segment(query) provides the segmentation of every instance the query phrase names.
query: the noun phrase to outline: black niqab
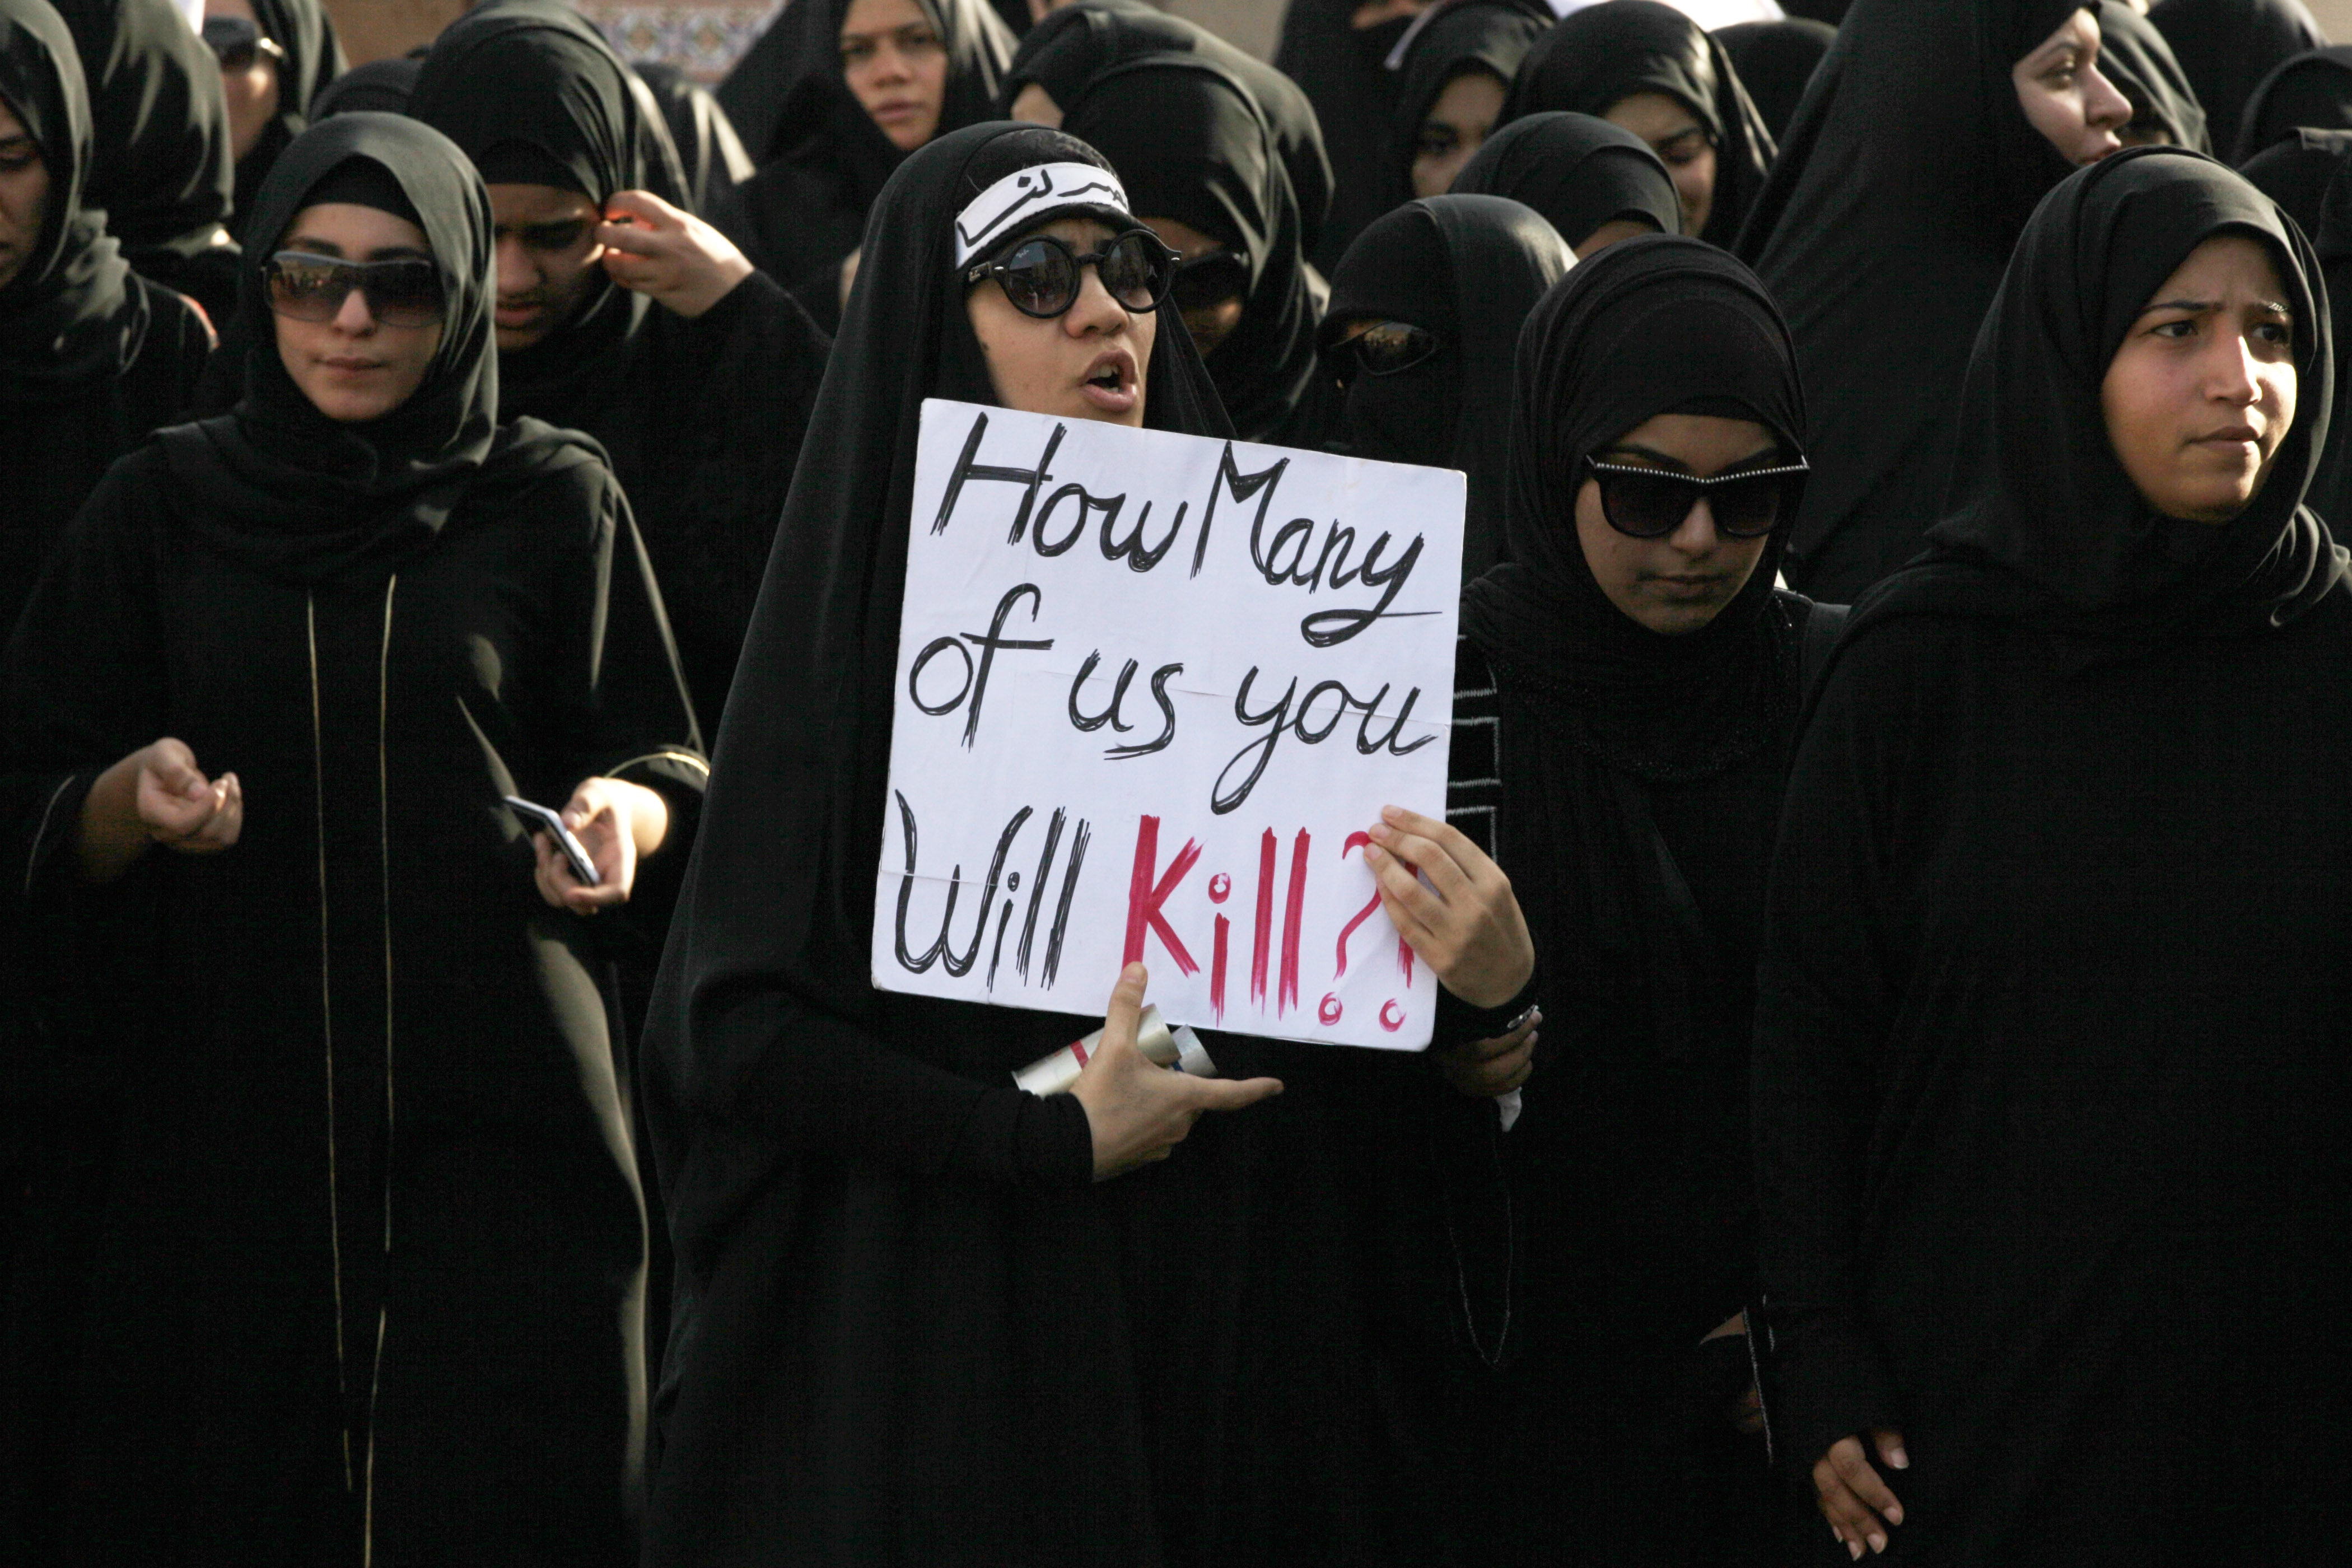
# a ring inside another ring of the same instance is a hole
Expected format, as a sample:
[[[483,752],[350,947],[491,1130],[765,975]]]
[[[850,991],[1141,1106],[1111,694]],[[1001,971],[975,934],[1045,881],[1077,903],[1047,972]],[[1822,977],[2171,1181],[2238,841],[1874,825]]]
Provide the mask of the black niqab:
[[[1392,202],[1409,201],[1414,194],[1412,174],[1420,130],[1440,96],[1458,76],[1482,70],[1507,89],[1528,50],[1556,19],[1545,0],[1447,0],[1423,15],[1391,58],[1400,79],[1391,119],[1390,188]],[[1506,115],[1499,112],[1495,129],[1499,129]]]
[[[1272,131],[1300,208],[1304,248],[1313,255],[1333,203],[1333,173],[1313,103],[1289,77],[1192,22],[1163,12],[1143,0],[1079,0],[1052,12],[1024,34],[1000,90],[1000,109],[1009,115],[1013,100],[1027,84],[1040,85],[1059,108],[1074,100],[1092,79],[1118,63],[1150,54],[1198,52],[1223,67],[1246,86]]]
[[[1717,169],[1710,216],[1701,238],[1728,248],[1756,202],[1774,157],[1775,143],[1721,44],[1683,13],[1654,0],[1612,0],[1570,14],[1557,24],[1526,54],[1503,110],[1505,121],[1548,110],[1604,117],[1614,103],[1635,93],[1653,92],[1673,97],[1696,118],[1716,150]]]
[[[2352,129],[2352,47],[2339,46],[2315,50],[2287,60],[2263,79],[2244,104],[2233,160],[2241,168],[2261,153],[2303,129],[2320,130]]]
[[[2152,136],[2162,142],[2212,153],[2206,113],[2168,42],[2138,9],[2122,0],[2103,0],[2095,8],[2102,37],[2097,66],[2131,104],[2134,113],[2126,128],[2126,141],[2135,136]]]
[[[2214,149],[2228,154],[2240,145],[2245,109],[2259,84],[2279,65],[2296,55],[2325,47],[2329,42],[2301,0],[2163,0],[2150,9],[2147,19],[2167,38],[2207,114],[2209,133]]]
[[[1241,319],[1209,357],[1208,365],[1226,411],[1244,439],[1308,447],[1319,445],[1329,400],[1317,371],[1317,299],[1301,249],[1298,208],[1268,127],[1244,84],[1202,55],[1177,54],[1133,58],[1095,77],[1065,108],[1064,129],[1099,151],[1118,173],[1138,216],[1178,219],[1245,257],[1248,280]]]
[[[1621,220],[1644,222],[1660,234],[1681,234],[1682,206],[1670,174],[1645,142],[1626,130],[1589,115],[1548,111],[1517,119],[1498,129],[1464,167],[1452,186],[1456,194],[1482,193],[1509,197],[1537,209],[1573,250],[1606,224]]]
[[[249,150],[237,163],[234,199],[235,228],[241,245],[247,237],[247,216],[255,205],[262,182],[286,145],[307,127],[327,86],[345,72],[345,59],[331,22],[320,0],[252,0],[260,36],[275,41],[285,53],[276,61],[277,106]]]
[[[1522,326],[1538,301],[1574,264],[1568,246],[1534,209],[1500,196],[1453,194],[1412,201],[1373,222],[1349,248],[1334,275],[1323,341],[1329,344],[1335,328],[1354,320],[1402,321],[1438,333],[1445,345],[1429,360],[1391,375],[1357,375],[1346,399],[1343,431],[1347,450],[1356,457],[1458,468],[1469,478],[1464,549],[1465,580],[1480,574],[1503,556],[1503,489],[1511,384],[1500,371],[1515,355]]]
[[[1715,35],[1726,51],[1775,141],[1785,134],[1815,70],[1834,41],[1837,29],[1829,23],[1794,15],[1777,22],[1747,22],[1718,29]]]

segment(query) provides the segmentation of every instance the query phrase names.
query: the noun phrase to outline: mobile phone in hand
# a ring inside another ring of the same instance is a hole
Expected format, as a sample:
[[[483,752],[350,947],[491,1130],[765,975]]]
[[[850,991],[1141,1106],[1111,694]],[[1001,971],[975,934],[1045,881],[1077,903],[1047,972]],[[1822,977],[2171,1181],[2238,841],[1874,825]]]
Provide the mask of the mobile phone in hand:
[[[595,866],[579,839],[563,823],[559,813],[545,806],[514,795],[504,795],[504,803],[525,820],[549,831],[561,848],[576,880],[585,887],[596,887],[601,880]]]

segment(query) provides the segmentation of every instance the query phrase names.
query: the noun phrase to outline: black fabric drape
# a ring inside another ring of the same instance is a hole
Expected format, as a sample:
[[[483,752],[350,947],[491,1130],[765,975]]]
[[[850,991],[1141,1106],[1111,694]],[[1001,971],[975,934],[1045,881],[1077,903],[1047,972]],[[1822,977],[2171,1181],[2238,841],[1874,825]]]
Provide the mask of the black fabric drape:
[[[1681,202],[1667,171],[1644,142],[1631,132],[1589,115],[1548,111],[1517,119],[1497,130],[1455,178],[1454,193],[1505,195],[1536,208],[1573,249],[1606,224],[1620,220],[1644,222],[1660,234],[1681,233]]]
[[[1146,0],[1077,0],[1051,13],[1024,35],[1001,87],[999,109],[1007,114],[1024,86],[1039,84],[1060,108],[1073,100],[1093,77],[1120,62],[1149,54],[1197,52],[1212,59],[1244,83],[1273,132],[1300,209],[1303,248],[1314,255],[1333,200],[1333,171],[1314,106],[1301,88],[1287,76],[1197,25],[1160,10]]]
[[[1763,1262],[1781,1363],[1777,1432],[1799,1474],[1839,1436],[1882,1425],[1902,1430],[1911,1466],[1889,1479],[1906,1510],[1894,1550],[1910,1559],[1963,1564],[2199,1561],[2218,1530],[2236,1554],[2291,1561],[2333,1553],[2352,1523],[2336,1493],[2256,1503],[2272,1453],[2293,1450],[2330,1474],[2348,1460],[2337,1408],[2352,1382],[2339,1324],[2348,1214],[2345,853],[2326,826],[2351,805],[2352,730],[2330,697],[2352,673],[2352,615],[2342,552],[2300,503],[2330,422],[2328,311],[2309,247],[2260,195],[2210,160],[2157,148],[2122,153],[2066,181],[2028,225],[1970,362],[1953,487],[1928,554],[1858,605],[1798,748],[1772,878],[1761,971],[1755,1090]],[[2232,232],[2263,241],[2294,304],[2299,410],[2263,491],[2225,526],[2153,520],[2109,449],[2099,390],[2109,360],[2149,294],[2202,239]]]
[[[715,731],[825,359],[827,343],[800,306],[766,277],[754,274],[698,318],[687,320],[606,279],[570,320],[533,346],[499,354],[500,419],[533,418],[587,432],[602,445],[628,495],[673,610],[681,657],[704,722]],[[522,142],[561,164],[599,205],[621,190],[683,184],[667,127],[632,72],[575,13],[549,0],[508,0],[456,22],[436,43],[415,89],[410,114],[446,134],[478,163],[505,142]]]
[[[195,299],[218,321],[226,320],[236,300],[236,251],[224,226],[232,215],[235,162],[216,62],[168,0],[52,0],[76,41],[88,85],[95,132],[92,162],[83,189],[83,205],[102,209],[128,262],[143,276]]]
[[[1450,0],[1426,12],[1391,56],[1400,79],[1391,114],[1387,175],[1390,204],[1401,204],[1414,196],[1412,174],[1420,128],[1441,94],[1456,77],[1473,70],[1485,71],[1507,89],[1529,47],[1556,20],[1545,0]]]
[[[363,110],[404,114],[423,63],[419,58],[403,57],[373,61],[352,68],[336,79],[312,101],[311,115],[314,120],[338,113]]]
[[[661,109],[684,172],[693,210],[700,214],[711,211],[717,200],[751,176],[756,167],[738,132],[714,95],[673,63],[649,61],[634,63],[632,68],[653,93]]]
[[[2277,204],[2315,245],[2320,242],[2325,200],[2342,162],[2344,146],[2352,142],[2352,130],[2298,130],[2243,163],[2239,173]],[[2328,259],[2323,249],[2323,266]]]
[[[868,209],[903,155],[858,104],[844,80],[836,39],[850,0],[794,0],[721,85],[719,97],[761,167],[710,215],[756,265],[799,298],[819,324],[829,331],[840,319],[840,264],[858,246]],[[1015,43],[986,0],[918,0],[940,33],[948,53],[947,85],[938,134],[989,119]]]
[[[2300,130],[2352,130],[2352,47],[2334,46],[2292,58],[2263,78],[2245,101],[2232,160],[2242,167],[2258,154]]]
[[[1614,0],[1569,14],[1539,39],[1524,58],[1503,110],[1506,121],[1549,110],[1603,116],[1618,100],[1638,92],[1661,92],[1679,101],[1697,119],[1716,150],[1717,170],[1712,208],[1702,239],[1729,248],[1757,200],[1775,155],[1775,143],[1721,43],[1682,13],[1655,0]]]
[[[2134,111],[2125,136],[2153,136],[2162,142],[2202,153],[2214,153],[2205,114],[2187,75],[2165,37],[2137,9],[2121,0],[2103,0],[2096,9],[2102,37],[2098,67],[2130,103]]]
[[[1343,448],[1356,457],[1458,468],[1469,478],[1464,550],[1465,581],[1503,558],[1503,490],[1511,392],[1501,367],[1511,363],[1528,311],[1574,263],[1567,245],[1538,212],[1515,201],[1491,195],[1451,195],[1412,201],[1375,221],[1350,247],[1335,274],[1323,340],[1328,346],[1339,327],[1356,321],[1403,321],[1440,334],[1444,346],[1431,359],[1389,376],[1357,375],[1346,399],[1340,433]]]
[[[2242,140],[2244,110],[2257,86],[2278,66],[2294,56],[2326,47],[2328,40],[2301,0],[2162,0],[2149,11],[2148,20],[2166,37],[2207,113],[2209,132],[2215,151],[2230,156]]]
[[[1411,18],[1400,16],[1366,29],[1350,26],[1359,0],[1291,0],[1286,10],[1274,65],[1300,86],[1314,107],[1333,171],[1331,212],[1310,261],[1327,274],[1361,229],[1391,204],[1383,171],[1388,162],[1388,132],[1400,80],[1383,63],[1410,26]]]
[[[2316,252],[2328,293],[2335,340],[2335,407],[2347,407],[2352,386],[2352,348],[2343,338],[2352,327],[2352,310],[2336,311],[2333,301],[2352,300],[2352,131],[2299,132],[2294,142],[2274,149],[2249,164],[2244,174],[2302,224]],[[2333,530],[2352,516],[2352,420],[2335,419],[2306,498],[2307,503]],[[2328,179],[2313,208],[2297,206],[2300,189],[2285,195],[2262,178],[2262,164],[2283,154],[2292,155],[2298,168],[2294,183],[2300,187],[2313,165],[2328,171]]]
[[[367,425],[334,426],[308,404],[273,352],[254,353],[236,414],[165,432],[115,465],[76,521],[9,645],[4,709],[7,773],[56,779],[49,810],[17,821],[12,882],[40,929],[68,1054],[121,1082],[122,1133],[99,1226],[79,1394],[55,1430],[76,1481],[61,1509],[70,1563],[629,1562],[644,1391],[634,1316],[642,1310],[643,1219],[596,970],[599,927],[544,907],[503,793],[559,801],[584,776],[617,773],[663,793],[682,860],[704,768],[624,499],[585,438],[530,423],[495,427],[488,200],[454,145],[410,120],[350,113],[297,137],[263,186],[253,223],[279,232],[317,187],[357,160],[388,174],[428,237],[445,293],[440,345],[406,404]],[[98,771],[164,733],[244,781],[249,814],[235,847],[205,860],[155,851],[110,889],[79,885],[69,828]],[[624,928],[657,921],[670,864],[645,865]],[[263,310],[257,268],[245,274],[247,309]]]
[[[260,36],[276,41],[285,53],[276,63],[278,106],[251,148],[236,165],[233,230],[241,246],[247,238],[246,218],[271,166],[289,142],[309,126],[320,93],[347,69],[344,56],[321,0],[252,0]]]
[[[1187,53],[1137,57],[1097,75],[1065,106],[1064,129],[1099,150],[1118,173],[1139,216],[1174,218],[1220,241],[1244,258],[1249,279],[1240,321],[1207,358],[1219,397],[1244,439],[1307,447],[1320,445],[1332,414],[1330,392],[1318,374],[1315,333],[1319,310],[1315,280],[1301,252],[1298,206],[1265,121],[1244,82],[1205,56]]]
[[[1719,29],[1716,34],[1772,136],[1777,140],[1785,134],[1814,72],[1834,41],[1836,30],[1832,24],[1793,15],[1780,21],[1741,23]]]
[[[2016,232],[2042,194],[2068,172],[2064,159],[2024,121],[2010,76],[2012,65],[2065,19],[2066,0],[1856,0],[1806,99],[1738,247],[1789,316],[1807,379],[1812,476],[1790,547],[1790,583],[1829,602],[1846,602],[1914,554],[1942,496],[1955,436],[1952,409],[1979,323],[2001,276]],[[1917,134],[1888,135],[1887,125],[1916,126]]]
[[[1723,1564],[1772,1561],[1762,1446],[1735,1436],[1725,1413],[1740,1380],[1706,1377],[1702,1338],[1744,1309],[1753,1283],[1752,1200],[1745,1165],[1747,1049],[1758,910],[1800,693],[1799,636],[1811,606],[1773,588],[1778,543],[1769,544],[1739,595],[1704,629],[1676,637],[1651,633],[1613,606],[1591,575],[1573,521],[1584,456],[1661,413],[1694,406],[1753,418],[1793,445],[1805,421],[1793,348],[1779,313],[1752,274],[1720,250],[1689,238],[1645,236],[1601,250],[1553,289],[1527,324],[1515,380],[1507,521],[1512,558],[1465,589],[1465,659],[1490,676],[1495,727],[1461,767],[1450,808],[1480,817],[1537,940],[1543,1040],[1507,1152],[1517,1206],[1527,1215],[1523,1270],[1510,1295],[1522,1349],[1495,1402],[1507,1435],[1481,1451],[1507,1456],[1501,1491],[1516,1500],[1500,1561]]]

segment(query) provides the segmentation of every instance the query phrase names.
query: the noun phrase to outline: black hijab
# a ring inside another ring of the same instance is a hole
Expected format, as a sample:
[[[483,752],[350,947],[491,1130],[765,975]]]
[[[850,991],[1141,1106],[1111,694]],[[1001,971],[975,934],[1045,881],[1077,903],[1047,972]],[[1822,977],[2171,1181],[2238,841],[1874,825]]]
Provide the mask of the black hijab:
[[[1179,54],[1140,57],[1099,74],[1065,109],[1064,130],[1098,150],[1118,173],[1138,215],[1177,219],[1245,256],[1249,279],[1241,320],[1210,356],[1209,369],[1234,426],[1244,439],[1305,446],[1318,445],[1324,401],[1317,372],[1317,302],[1300,245],[1301,226],[1295,197],[1267,126],[1244,83],[1203,56]]]
[[[1847,635],[1905,614],[1952,614],[2020,622],[2056,636],[2076,659],[2110,659],[2192,638],[2259,636],[2291,621],[2335,588],[2348,571],[2346,553],[2303,502],[2329,431],[2334,371],[2328,306],[2315,250],[2273,203],[2221,163],[2180,149],[2131,148],[2071,177],[2044,203],[2027,227],[1979,337],[1961,398],[1959,446],[1941,519],[1927,535],[1930,552],[1861,605]],[[2248,509],[2224,526],[2165,520],[2150,510],[2113,454],[2099,391],[2110,361],[2147,300],[2200,242],[2230,232],[2254,237],[2270,251],[2294,311],[2299,406],[2264,489]]]
[[[1511,121],[1491,136],[1457,175],[1452,189],[1458,194],[1492,194],[1520,201],[1543,215],[1572,250],[1604,225],[1622,219],[1646,222],[1660,234],[1681,233],[1681,204],[1667,170],[1643,141],[1626,130],[1589,115],[1548,110]]]
[[[2242,167],[2257,154],[2301,129],[2327,130],[2352,129],[2352,47],[2334,47],[2311,51],[2284,62],[2261,81],[2244,105],[2232,159]]]
[[[1493,195],[1451,194],[1411,202],[1375,220],[1350,247],[1334,274],[1323,339],[1327,345],[1350,320],[1402,321],[1437,333],[1444,346],[1429,360],[1391,375],[1356,377],[1345,402],[1343,437],[1348,452],[1358,457],[1459,468],[1469,478],[1463,559],[1465,582],[1503,558],[1503,489],[1511,387],[1503,368],[1512,363],[1523,324],[1538,300],[1575,264],[1568,246],[1538,212],[1517,202]]]
[[[1275,59],[1276,68],[1297,83],[1314,107],[1334,175],[1331,212],[1309,260],[1328,273],[1360,230],[1390,205],[1387,178],[1388,132],[1400,78],[1385,67],[1385,60],[1408,30],[1413,18],[1401,16],[1363,30],[1350,25],[1361,0],[1290,0],[1283,13],[1282,31]]]
[[[2214,147],[2227,153],[2240,145],[2243,111],[2257,86],[2276,67],[2292,57],[2326,47],[2328,41],[2301,0],[2162,0],[2149,11],[2148,20],[2166,37],[2207,114],[2210,137]]]
[[[1774,139],[1785,134],[1814,72],[1834,41],[1836,30],[1832,24],[1793,15],[1778,22],[1748,22],[1720,28],[1716,34]]]
[[[321,0],[251,0],[260,35],[276,42],[285,53],[277,63],[278,107],[246,155],[237,162],[234,198],[236,231],[241,243],[246,234],[246,216],[254,207],[261,184],[282,150],[310,124],[323,89],[345,71],[345,58]]]
[[[95,136],[92,164],[83,184],[83,205],[100,208],[133,269],[185,292],[194,279],[226,278],[236,255],[224,226],[232,211],[236,163],[216,61],[169,0],[54,0],[73,36],[89,87]]]
[[[684,181],[667,127],[647,91],[595,30],[559,0],[503,0],[458,19],[436,40],[411,94],[410,116],[447,136],[489,180],[537,173],[544,176],[525,183],[554,184],[558,175],[602,206],[617,191],[643,188],[682,205]],[[655,307],[649,298],[602,278],[577,313],[540,342],[500,356],[500,419],[530,416],[565,425],[577,422],[577,390],[622,357]]]
[[[1953,437],[1952,412],[1979,323],[2000,282],[2015,235],[2042,195],[2071,171],[2065,160],[2025,120],[2010,77],[2013,65],[2076,9],[2068,0],[1856,0],[1801,109],[1738,247],[1788,315],[1804,370],[1811,422],[1806,443],[1814,471],[1790,542],[1790,581],[1814,597],[1844,602],[1912,555],[1940,500]]]
[[[876,203],[865,235],[860,275],[826,373],[714,754],[713,774],[650,1015],[647,1065],[653,1105],[679,1107],[698,1130],[688,1148],[656,1134],[684,1273],[704,1265],[740,1198],[766,1181],[778,1154],[759,1126],[733,1116],[775,1044],[761,1022],[760,993],[780,989],[839,1018],[868,1018],[876,998],[862,962],[828,962],[826,955],[865,952],[882,839],[908,526],[921,405],[926,396],[996,403],[954,264],[952,222],[971,198],[1021,168],[1064,160],[1108,166],[1095,151],[1056,131],[998,122],[950,132],[908,156]],[[1161,320],[1146,374],[1148,426],[1208,437],[1230,434],[1200,360],[1172,311]],[[775,853],[775,825],[789,816],[804,838],[793,854]]]
[[[422,65],[421,58],[397,57],[368,62],[353,68],[335,79],[311,103],[311,117],[314,121],[337,113],[366,111],[404,114]]]
[[[1670,1058],[1696,1057],[1723,1022],[1702,1016],[1708,961],[1672,912],[1641,787],[1712,778],[1748,761],[1789,734],[1797,714],[1797,626],[1773,582],[1781,537],[1775,533],[1740,593],[1703,629],[1678,637],[1653,634],[1615,607],[1591,574],[1573,520],[1585,457],[1660,413],[1686,410],[1755,418],[1794,446],[1806,420],[1793,344],[1764,287],[1734,258],[1695,239],[1657,235],[1618,243],[1580,264],[1538,304],[1521,338],[1511,417],[1507,522],[1511,557],[1465,589],[1462,628],[1483,653],[1501,691],[1538,715],[1537,731],[1502,779],[1509,839],[1522,851],[1515,879],[1533,928],[1546,934],[1545,984],[1576,995],[1616,995],[1631,984],[1645,988],[1657,1046]]]
[[[2342,163],[2342,149],[2352,137],[2352,130],[2298,130],[2246,162],[2239,172],[2289,215],[2315,246],[2319,242],[2325,200]],[[2331,288],[2330,300],[2340,297]],[[2329,259],[2323,250],[2322,263]]]
[[[0,0],[0,93],[38,148],[50,184],[39,244],[0,293],[0,405],[40,405],[121,375],[136,357],[150,321],[145,300],[129,285],[129,268],[105,227],[104,216],[84,204],[94,137],[89,102],[72,37],[47,0]]]
[[[2097,66],[2131,104],[2134,113],[2126,131],[2135,135],[2152,135],[2161,142],[2206,153],[2212,152],[2206,115],[2187,76],[2164,37],[2137,9],[2121,0],[2103,0],[2095,7],[2103,37]]]
[[[1535,44],[1523,61],[1503,110],[1506,121],[1545,110],[1563,110],[1603,117],[1617,101],[1639,92],[1661,92],[1681,102],[1698,121],[1715,147],[1717,163],[1712,206],[1703,239],[1728,248],[1755,202],[1774,156],[1775,143],[1721,44],[1685,14],[1655,0],[1613,0],[1569,14]]]
[[[1411,174],[1421,127],[1442,93],[1456,78],[1472,71],[1486,71],[1507,89],[1527,53],[1556,19],[1545,0],[1442,0],[1418,18],[1390,57],[1390,67],[1401,78],[1390,120],[1390,189],[1391,202],[1410,201],[1414,194]],[[1496,130],[1506,117],[1498,113]]]
[[[1303,247],[1313,253],[1328,218],[1333,197],[1333,173],[1314,105],[1291,78],[1185,18],[1168,15],[1143,0],[1082,0],[1052,12],[1025,33],[1001,87],[999,110],[1009,114],[1013,101],[1027,85],[1037,84],[1061,107],[1074,100],[1090,79],[1117,64],[1149,54],[1197,52],[1224,68],[1247,88],[1273,133],[1300,209]]]
[[[240,311],[248,321],[271,323],[261,264],[319,186],[347,182],[348,164],[373,164],[392,179],[428,239],[445,295],[441,339],[420,385],[398,408],[369,423],[338,423],[319,411],[284,369],[273,332],[263,331],[244,356],[245,395],[230,414],[160,432],[175,487],[170,504],[195,533],[268,576],[304,584],[321,582],[359,563],[393,563],[430,546],[460,498],[485,486],[533,476],[595,456],[583,437],[531,422],[500,426],[496,420],[499,371],[491,331],[491,221],[486,190],[460,152],[436,131],[402,117],[354,111],[321,121],[291,142],[261,188],[252,220],[258,255],[240,271]]]
[[[665,62],[638,62],[631,68],[651,91],[661,110],[680,162],[694,212],[708,213],[714,200],[751,176],[756,167],[731,121],[713,94],[677,66]]]

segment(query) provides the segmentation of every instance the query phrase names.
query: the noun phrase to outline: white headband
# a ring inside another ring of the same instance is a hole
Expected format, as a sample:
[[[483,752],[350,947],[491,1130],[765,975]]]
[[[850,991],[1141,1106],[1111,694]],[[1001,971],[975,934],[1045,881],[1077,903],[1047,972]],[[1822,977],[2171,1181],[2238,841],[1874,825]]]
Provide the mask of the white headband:
[[[1113,173],[1092,164],[1072,162],[1055,162],[1025,167],[999,180],[970,202],[956,218],[956,267],[962,268],[1016,223],[1025,224],[1045,213],[1074,206],[1108,206],[1126,211],[1127,196]]]

